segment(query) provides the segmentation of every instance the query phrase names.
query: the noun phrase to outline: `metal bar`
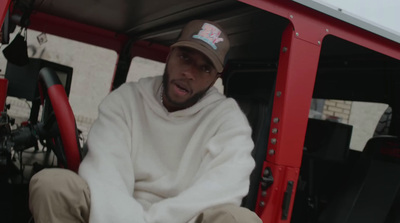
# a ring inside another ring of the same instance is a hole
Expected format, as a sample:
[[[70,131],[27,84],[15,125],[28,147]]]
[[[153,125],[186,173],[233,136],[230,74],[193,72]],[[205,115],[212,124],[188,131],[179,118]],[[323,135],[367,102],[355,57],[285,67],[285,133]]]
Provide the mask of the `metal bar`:
[[[296,33],[290,23],[283,34],[279,62],[272,116],[269,139],[267,161],[285,166],[300,167],[303,147],[306,129],[318,64],[320,52],[320,47],[296,37]]]
[[[9,7],[11,0],[2,0],[0,4],[0,22],[1,26],[0,27],[1,27],[3,23]]]
[[[129,37],[124,34],[120,34],[96,27],[80,23],[55,16],[39,12],[36,12],[32,14],[30,19],[31,23],[28,28],[62,37],[69,39],[78,41],[110,49],[116,51],[118,54],[122,49],[125,43],[128,41]]]
[[[262,218],[264,222],[289,222],[294,199],[291,199],[288,210],[286,220],[281,218],[282,214],[282,206],[285,190],[285,185],[290,181],[297,182],[302,157],[302,153],[308,118],[320,53],[320,46],[314,44],[297,37],[296,32],[290,23],[283,33],[281,47],[272,115],[272,119],[270,129],[266,167],[270,167],[274,178],[274,185],[266,191],[267,197],[260,190],[257,212]],[[296,185],[293,185],[293,198],[294,198]]]

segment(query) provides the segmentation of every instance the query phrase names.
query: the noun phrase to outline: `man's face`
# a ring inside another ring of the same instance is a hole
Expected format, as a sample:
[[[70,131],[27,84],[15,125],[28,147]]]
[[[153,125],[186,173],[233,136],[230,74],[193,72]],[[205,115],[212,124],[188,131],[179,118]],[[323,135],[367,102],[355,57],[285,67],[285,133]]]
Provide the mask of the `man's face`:
[[[182,47],[174,47],[170,53],[167,62],[163,78],[163,88],[164,86],[163,100],[164,106],[171,112],[187,108],[193,105],[201,98],[202,98],[207,91],[215,82],[219,76],[219,75],[211,62],[205,55],[198,51],[190,48]]]

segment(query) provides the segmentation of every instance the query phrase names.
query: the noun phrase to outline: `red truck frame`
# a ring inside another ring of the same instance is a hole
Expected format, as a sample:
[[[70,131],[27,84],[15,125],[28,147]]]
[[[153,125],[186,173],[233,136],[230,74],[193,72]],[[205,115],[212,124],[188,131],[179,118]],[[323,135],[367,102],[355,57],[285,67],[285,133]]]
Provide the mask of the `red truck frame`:
[[[301,164],[309,112],[320,58],[321,49],[327,36],[334,36],[400,61],[400,43],[363,29],[290,0],[241,0],[241,2],[276,15],[289,21],[282,34],[274,97],[268,141],[267,152],[263,167],[270,170],[274,178],[273,185],[263,192],[259,186],[258,198],[255,211],[264,222],[277,223],[290,221]],[[119,57],[123,57],[127,46],[130,46],[130,59],[137,56],[163,62],[169,50],[168,46],[142,40],[132,41],[128,35],[93,26],[42,12],[38,11],[31,15],[29,28],[66,38],[87,43],[114,50],[118,53]],[[9,6],[14,3],[9,0],[2,0],[0,4],[0,25],[4,20]],[[287,215],[283,217],[283,208],[284,202],[289,202]],[[121,80],[115,79],[109,89],[115,88]],[[285,201],[285,196],[288,192],[292,198]],[[76,169],[79,164],[72,164],[71,168]],[[80,159],[76,156],[70,159]],[[116,72],[119,68],[117,63]]]

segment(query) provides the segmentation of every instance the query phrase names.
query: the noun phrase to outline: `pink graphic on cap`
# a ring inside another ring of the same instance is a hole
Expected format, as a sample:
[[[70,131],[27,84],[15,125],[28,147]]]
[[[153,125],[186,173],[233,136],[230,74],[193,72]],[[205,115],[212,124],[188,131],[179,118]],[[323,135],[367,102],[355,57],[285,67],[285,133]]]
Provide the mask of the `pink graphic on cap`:
[[[204,23],[202,27],[202,28],[197,35],[193,35],[193,38],[199,39],[207,43],[208,44],[215,50],[217,49],[217,46],[215,44],[223,41],[224,39],[219,37],[221,34],[221,30],[217,28],[217,27],[213,25],[208,23]]]

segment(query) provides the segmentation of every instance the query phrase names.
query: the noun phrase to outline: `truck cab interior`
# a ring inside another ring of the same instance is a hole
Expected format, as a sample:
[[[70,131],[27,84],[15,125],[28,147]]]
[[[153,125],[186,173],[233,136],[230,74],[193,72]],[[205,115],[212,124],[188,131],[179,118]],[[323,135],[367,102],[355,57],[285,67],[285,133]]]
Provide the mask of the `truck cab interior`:
[[[227,31],[231,46],[222,76],[225,95],[236,100],[246,115],[253,130],[254,150],[252,154],[257,163],[251,177],[249,194],[243,200],[242,205],[257,213],[264,222],[350,222],[399,223],[400,193],[400,39],[371,32],[368,28],[358,26],[306,6],[299,1],[283,0],[203,0],[189,1],[181,0],[159,1],[131,0],[77,1],[55,0],[49,1],[17,0],[0,2],[3,19],[3,44],[10,46],[13,40],[8,38],[11,32],[17,32],[22,27],[114,50],[119,54],[110,89],[114,90],[125,83],[132,58],[137,56],[164,62],[170,46],[177,38],[183,26],[190,20],[201,19],[216,21]],[[21,97],[33,102],[29,124],[16,130],[11,128],[12,124],[5,105],[0,124],[0,153],[8,164],[2,166],[1,194],[5,195],[0,204],[7,222],[27,222],[30,217],[27,205],[27,183],[10,183],[9,175],[18,175],[21,169],[12,165],[11,154],[18,134],[25,137],[19,150],[34,147],[40,141],[47,141],[59,161],[57,166],[77,170],[84,155],[72,110],[68,103],[73,68],[51,61],[29,58],[28,63],[20,67],[9,60],[5,74],[8,84],[7,96]],[[308,118],[312,99],[337,100],[386,103],[392,108],[390,125],[387,134],[371,138],[361,152],[349,148],[354,129],[351,124]],[[47,115],[38,119],[41,105]],[[41,130],[42,134],[32,135],[32,128]],[[48,80],[47,75],[57,77],[58,81]],[[49,163],[45,163],[36,170],[49,167]],[[55,85],[57,90],[48,90]],[[66,109],[69,113],[60,112]]]

